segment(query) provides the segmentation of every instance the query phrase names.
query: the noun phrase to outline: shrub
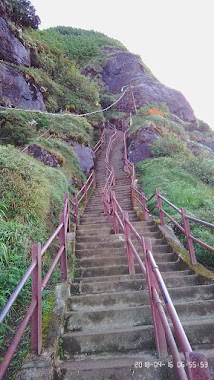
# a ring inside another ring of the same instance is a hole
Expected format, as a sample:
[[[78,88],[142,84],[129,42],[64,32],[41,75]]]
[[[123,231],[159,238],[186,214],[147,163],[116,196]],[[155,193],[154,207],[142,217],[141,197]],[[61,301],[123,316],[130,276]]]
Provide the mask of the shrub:
[[[31,137],[35,136],[35,130],[29,126],[27,125],[23,125],[17,124],[16,124],[15,120],[13,126],[10,122],[7,121],[4,125],[4,126],[0,128],[0,137],[1,143],[5,145],[9,144],[13,144],[15,146],[22,146],[28,143]]]
[[[36,16],[35,9],[29,0],[6,0],[6,10],[9,17],[17,26],[24,27],[29,27],[34,29],[38,29],[39,24],[41,23],[40,19],[37,15]]]
[[[188,214],[205,221],[213,223],[213,213],[214,209],[213,202],[213,189],[205,184],[194,171],[187,163],[195,160],[195,156],[185,156],[187,157],[181,156],[164,157],[162,158],[150,159],[140,162],[136,165],[137,173],[141,187],[142,186],[147,197],[151,196],[155,191],[156,187],[160,189],[162,195],[163,195],[176,206],[179,208],[183,207],[186,208]],[[213,230],[200,226],[195,223],[191,223],[191,231],[193,235],[212,247],[214,243],[214,235]],[[214,265],[214,255],[197,244],[196,243],[195,248],[198,261],[206,265]],[[169,206],[163,203],[164,210],[172,216],[178,221],[180,221],[180,216]],[[152,200],[149,205],[153,207],[156,201]],[[196,159],[195,167],[197,168],[197,161]],[[180,236],[183,243],[183,235]],[[156,216],[158,212],[155,210]]]
[[[152,153],[155,157],[161,157],[170,156],[181,153],[188,153],[188,148],[187,150],[186,144],[176,137],[177,136],[172,133],[168,133],[170,134],[166,135],[160,139],[155,140],[151,145],[151,149]]]

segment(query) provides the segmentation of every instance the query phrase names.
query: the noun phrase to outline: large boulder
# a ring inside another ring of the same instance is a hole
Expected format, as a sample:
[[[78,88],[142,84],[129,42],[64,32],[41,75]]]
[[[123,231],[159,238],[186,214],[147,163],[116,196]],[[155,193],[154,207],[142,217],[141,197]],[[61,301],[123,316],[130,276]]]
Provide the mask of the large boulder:
[[[72,143],[74,151],[75,152],[80,166],[85,175],[87,176],[94,167],[94,154],[92,150],[88,147],[81,145],[75,142]]]
[[[0,63],[0,84],[1,82],[0,91],[0,105],[9,107],[14,106],[19,106],[24,108],[33,109],[44,111],[46,110],[42,95],[34,82],[32,78],[26,79],[24,75],[17,70],[3,63]]]
[[[153,157],[150,146],[154,141],[160,138],[159,134],[157,132],[153,126],[149,126],[147,127],[143,127],[138,130],[132,137],[127,139],[127,144],[128,148],[127,150],[129,162],[136,163],[145,159]]]
[[[102,74],[102,78],[105,84],[109,87],[109,91],[114,94],[118,94],[121,93],[123,87],[132,84],[132,89],[137,108],[151,102],[162,102],[166,103],[172,113],[185,121],[192,122],[196,120],[193,110],[181,92],[167,87],[158,81],[148,70],[143,64],[139,57],[129,52],[118,50],[109,54],[107,63],[103,69]],[[123,112],[134,112],[134,104],[131,90],[128,90],[117,106],[117,110]]]
[[[62,162],[52,153],[35,144],[32,144],[28,146],[27,150],[30,155],[31,155],[36,159],[43,162],[46,165],[53,167],[58,167],[62,166]]]
[[[19,65],[26,66],[30,66],[30,55],[28,51],[18,38],[12,33],[7,24],[7,23],[3,17],[0,17],[0,59],[4,61],[10,62]],[[2,7],[2,12],[4,12],[4,7],[3,9]],[[1,8],[1,4],[0,2],[0,6]],[[3,3],[2,6],[3,7]]]

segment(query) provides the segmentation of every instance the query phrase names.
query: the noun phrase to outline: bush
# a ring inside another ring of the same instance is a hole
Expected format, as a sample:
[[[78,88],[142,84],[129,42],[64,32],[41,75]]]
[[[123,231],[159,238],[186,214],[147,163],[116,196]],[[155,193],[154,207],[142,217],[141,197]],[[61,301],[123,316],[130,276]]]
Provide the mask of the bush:
[[[136,167],[140,184],[147,197],[149,197],[155,192],[156,188],[160,189],[162,195],[166,197],[170,201],[179,208],[184,207],[187,211],[188,215],[213,223],[213,213],[214,209],[213,202],[213,188],[205,184],[188,164],[189,160],[193,162],[196,157],[186,156],[173,156],[171,157],[166,157],[146,160],[137,164]],[[191,229],[192,235],[198,238],[212,247],[214,243],[214,231],[205,227],[199,225],[195,223],[191,223]],[[205,265],[214,265],[214,255],[197,244],[196,243],[195,248],[198,261]],[[180,222],[180,217],[178,213],[169,206],[163,203],[164,210],[176,220]],[[149,207],[154,205],[156,201],[152,200]],[[197,168],[197,159],[195,163],[195,168]],[[181,235],[181,239],[183,243],[183,235]],[[155,209],[155,213],[157,216],[157,212]],[[180,234],[177,236],[180,238]]]
[[[15,146],[22,146],[26,144],[28,144],[29,140],[34,136],[35,136],[35,131],[30,126],[17,124],[14,121],[14,125],[7,121],[4,125],[4,126],[0,128],[0,137],[1,143],[5,145],[10,144],[14,145]]]
[[[9,17],[17,26],[24,27],[29,27],[34,29],[38,29],[39,24],[41,23],[40,19],[35,13],[35,9],[29,0],[6,0],[6,10]]]
[[[185,153],[190,153],[187,148],[185,143],[183,142],[179,139],[173,133],[169,133],[169,134],[164,136],[163,138],[155,140],[151,145],[151,149],[152,153],[155,157],[159,157],[172,156],[176,154]]]

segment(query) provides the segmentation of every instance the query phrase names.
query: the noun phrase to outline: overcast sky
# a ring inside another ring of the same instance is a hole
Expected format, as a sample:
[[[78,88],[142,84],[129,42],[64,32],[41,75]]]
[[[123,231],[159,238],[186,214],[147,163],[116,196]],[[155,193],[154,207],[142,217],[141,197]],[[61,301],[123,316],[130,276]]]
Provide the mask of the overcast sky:
[[[133,0],[129,1],[123,0],[62,0],[58,1],[48,0],[31,0],[42,22],[40,29],[61,25],[70,26],[90,30],[99,31],[122,42],[131,52],[141,55],[143,61],[160,81],[170,87],[181,91],[189,102],[194,110],[196,117],[205,121],[214,129],[214,58],[213,47],[214,43],[213,0]]]

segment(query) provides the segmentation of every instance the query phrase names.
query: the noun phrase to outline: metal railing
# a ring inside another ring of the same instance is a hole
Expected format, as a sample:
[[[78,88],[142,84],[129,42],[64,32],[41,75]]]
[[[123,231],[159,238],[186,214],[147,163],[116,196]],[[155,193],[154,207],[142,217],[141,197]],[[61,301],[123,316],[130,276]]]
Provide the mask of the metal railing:
[[[7,303],[0,314],[0,324],[2,323],[8,314],[25,285],[28,279],[32,278],[31,295],[31,301],[29,306],[8,348],[3,360],[0,365],[0,379],[2,379],[16,350],[30,320],[31,320],[31,349],[40,355],[42,350],[42,293],[46,287],[57,264],[60,260],[61,281],[65,281],[67,278],[67,258],[66,235],[69,228],[69,200],[67,192],[65,195],[65,203],[63,211],[59,219],[59,225],[42,248],[41,243],[33,244],[31,251],[32,257],[32,262],[14,291],[11,295]],[[44,278],[42,278],[42,258],[51,244],[56,238],[59,238],[59,249],[49,269]]]
[[[79,192],[75,194],[74,200],[70,200],[68,192],[65,195],[63,212],[59,218],[59,225],[47,241],[42,247],[40,243],[33,244],[31,251],[32,261],[19,283],[10,297],[7,303],[0,313],[0,323],[1,325],[8,315],[16,300],[30,278],[32,282],[31,291],[31,299],[30,304],[12,340],[0,365],[0,380],[2,380],[21,339],[31,319],[31,349],[40,355],[42,351],[42,293],[46,287],[59,261],[60,261],[61,280],[63,281],[67,280],[67,253],[66,240],[70,227],[70,215],[73,215],[75,223],[78,223],[79,211],[80,206],[83,202],[87,203],[92,187],[96,187],[95,175],[93,171]],[[42,258],[45,254],[51,245],[58,238],[59,246],[58,251],[53,261],[44,278],[42,278]],[[94,152],[96,155],[105,143],[105,135],[103,130],[102,136],[94,148]],[[73,204],[73,210],[70,209],[70,204]]]
[[[105,211],[113,216],[113,220],[114,230],[116,234],[122,232],[125,238],[129,272],[131,275],[135,274],[135,261],[136,261],[147,282],[149,294],[149,299],[154,327],[156,345],[159,357],[162,359],[167,358],[169,353],[172,355],[173,366],[179,380],[194,380],[195,368],[197,368],[197,375],[202,379],[206,379],[211,380],[211,375],[208,366],[208,362],[206,356],[202,353],[195,352],[193,351],[183,328],[165,284],[154,258],[152,252],[151,240],[147,238],[141,237],[129,220],[128,216],[128,212],[123,210],[117,200],[114,192],[109,189],[110,195],[103,193],[106,197],[104,204],[109,203],[108,207],[104,207]],[[141,255],[138,252],[134,245],[131,235],[140,243]],[[173,327],[175,338],[174,337],[164,308],[160,296],[161,294],[165,307]],[[125,163],[125,168],[132,169],[127,160]],[[175,339],[176,337],[183,356],[181,354],[176,343]],[[110,140],[109,145],[113,144]],[[144,262],[141,257],[142,254]]]
[[[109,160],[111,150],[112,152],[113,144],[117,138],[117,132],[115,128],[114,127],[114,132],[110,138],[106,151],[105,159],[106,173],[106,182],[102,192],[102,199],[104,207],[104,212],[110,215],[110,192],[111,188],[115,183],[115,179],[114,168],[111,166]]]
[[[130,163],[127,158],[126,135],[124,132],[124,170],[130,174],[131,178],[131,191],[132,201],[133,207],[139,207],[142,212],[144,216],[144,220],[148,220],[149,214],[157,207],[160,221],[160,225],[165,225],[165,217],[167,218],[184,234],[189,254],[190,261],[192,265],[196,265],[197,263],[194,246],[194,242],[198,244],[210,252],[214,253],[214,248],[192,235],[189,221],[190,222],[194,222],[202,226],[212,229],[214,229],[214,224],[209,223],[205,221],[195,218],[187,214],[185,207],[180,209],[173,204],[160,193],[159,189],[155,189],[157,191],[148,198],[147,198],[144,193],[139,191],[136,187],[136,178],[135,173],[134,164]],[[181,225],[168,213],[164,210],[163,206],[163,202],[176,211],[181,217],[182,225]],[[149,208],[148,207],[149,202],[156,197],[156,203],[153,207]]]

